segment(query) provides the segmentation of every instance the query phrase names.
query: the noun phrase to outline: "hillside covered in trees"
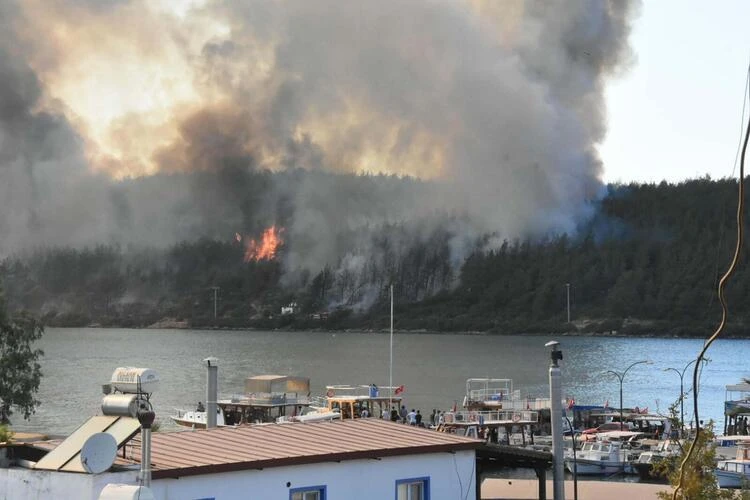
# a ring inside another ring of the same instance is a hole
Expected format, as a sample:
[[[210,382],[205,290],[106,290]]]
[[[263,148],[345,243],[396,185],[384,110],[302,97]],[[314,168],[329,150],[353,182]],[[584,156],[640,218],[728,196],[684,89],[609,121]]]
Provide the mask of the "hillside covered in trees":
[[[412,229],[396,223],[385,225],[369,236],[369,244],[379,248],[378,258],[352,264],[345,257],[316,271],[285,269],[283,243],[274,259],[249,259],[239,234],[237,240],[201,239],[179,243],[164,249],[109,246],[83,248],[45,248],[5,258],[0,264],[0,278],[10,310],[26,309],[40,315],[49,326],[90,325],[144,327],[169,319],[174,324],[195,327],[246,327],[263,328],[380,329],[388,327],[388,285],[394,283],[397,329],[440,331],[481,331],[503,333],[577,331],[646,334],[704,335],[717,324],[720,314],[715,288],[733,253],[735,243],[736,181],[701,179],[674,185],[613,185],[573,234],[550,234],[542,238],[488,245],[494,235],[487,235],[472,243],[474,249],[463,262],[452,262],[450,229],[434,229],[407,245],[399,244]],[[745,325],[750,313],[750,277],[745,253],[728,288],[731,334],[746,335]],[[567,324],[567,283],[570,288],[571,324]]]

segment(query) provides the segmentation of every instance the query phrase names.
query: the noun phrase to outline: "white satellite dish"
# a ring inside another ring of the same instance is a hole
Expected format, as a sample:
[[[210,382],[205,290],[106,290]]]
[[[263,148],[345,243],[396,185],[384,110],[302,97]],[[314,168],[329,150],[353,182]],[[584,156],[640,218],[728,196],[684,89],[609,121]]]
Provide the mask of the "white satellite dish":
[[[116,457],[117,449],[117,443],[114,437],[110,434],[103,432],[92,434],[89,438],[88,438],[81,449],[80,458],[83,467],[86,472],[93,474],[97,474],[108,470],[112,465]]]

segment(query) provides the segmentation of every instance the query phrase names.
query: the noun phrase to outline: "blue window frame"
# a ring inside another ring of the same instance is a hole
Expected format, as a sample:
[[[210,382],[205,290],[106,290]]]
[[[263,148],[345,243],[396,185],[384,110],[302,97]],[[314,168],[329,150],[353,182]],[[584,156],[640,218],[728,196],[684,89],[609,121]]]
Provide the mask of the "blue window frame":
[[[396,500],[430,500],[430,477],[421,477],[419,478],[413,478],[397,480],[395,496]]]
[[[326,500],[326,485],[318,485],[316,486],[308,486],[290,489],[289,494],[289,500]]]

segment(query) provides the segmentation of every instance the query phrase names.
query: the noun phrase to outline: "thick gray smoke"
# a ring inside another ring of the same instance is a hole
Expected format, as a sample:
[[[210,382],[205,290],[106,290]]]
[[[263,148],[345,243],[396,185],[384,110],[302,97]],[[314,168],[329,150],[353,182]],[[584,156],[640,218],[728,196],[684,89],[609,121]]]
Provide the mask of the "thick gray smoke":
[[[200,236],[231,238],[235,231],[257,234],[268,224],[283,223],[288,241],[287,269],[318,269],[328,263],[359,269],[377,250],[369,237],[341,238],[387,224],[403,224],[412,237],[428,241],[434,227],[448,225],[454,259],[458,263],[479,235],[493,233],[498,240],[573,230],[599,192],[601,167],[596,148],[606,134],[604,89],[607,78],[626,68],[632,57],[626,42],[638,2],[625,0],[487,1],[473,0],[353,1],[327,0],[194,2],[194,8],[171,14],[140,1],[96,2],[71,0],[61,9],[46,9],[35,2],[4,2],[0,12],[0,140],[0,255],[39,244],[90,244],[94,242],[159,245]],[[106,122],[94,121],[70,96],[69,67],[75,54],[119,58],[118,47],[142,51],[143,64],[178,65],[190,87],[185,103],[135,110]],[[78,37],[38,39],[51,22],[77,29]],[[407,175],[425,180],[338,175],[365,172]],[[106,43],[86,45],[89,33],[111,38]],[[123,31],[127,19],[138,19],[135,30]],[[106,174],[115,172],[136,177],[119,181]],[[202,38],[200,26],[221,25]],[[161,122],[151,118],[158,108]]]

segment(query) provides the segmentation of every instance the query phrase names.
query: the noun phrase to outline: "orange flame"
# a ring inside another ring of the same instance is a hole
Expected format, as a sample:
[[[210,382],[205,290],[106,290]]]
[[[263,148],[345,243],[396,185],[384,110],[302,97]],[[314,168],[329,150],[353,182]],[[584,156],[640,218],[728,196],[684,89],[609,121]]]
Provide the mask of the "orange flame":
[[[245,262],[265,260],[273,260],[276,256],[278,250],[283,241],[281,236],[283,232],[283,228],[278,228],[274,225],[264,230],[259,241],[250,238],[246,243],[244,259]]]

